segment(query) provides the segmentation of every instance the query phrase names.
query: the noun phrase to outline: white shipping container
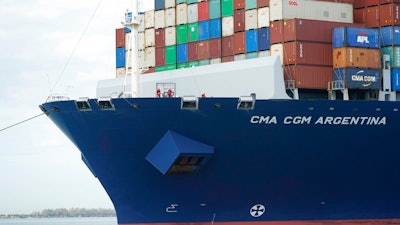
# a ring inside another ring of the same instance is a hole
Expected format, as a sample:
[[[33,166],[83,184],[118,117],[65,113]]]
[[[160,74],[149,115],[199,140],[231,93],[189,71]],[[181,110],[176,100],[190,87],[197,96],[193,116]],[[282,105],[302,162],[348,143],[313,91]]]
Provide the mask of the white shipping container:
[[[270,0],[270,21],[274,21],[278,20],[299,18],[300,19],[306,19],[327,21],[353,23],[353,8],[351,4],[344,3],[330,2],[319,1],[301,0]]]
[[[176,6],[176,25],[186,24],[188,23],[187,16],[187,4],[180,4]]]
[[[234,34],[234,17],[232,16],[228,16],[230,17],[223,17],[222,20],[222,36],[230,36]]]
[[[271,52],[268,50],[264,50],[266,51],[259,51],[258,53],[258,57],[264,57],[271,56]]]
[[[145,33],[138,33],[138,41],[137,39],[138,45],[138,50],[144,50],[146,46],[145,45]]]
[[[126,71],[125,67],[119,67],[121,68],[116,68],[116,75],[117,79],[118,77],[122,77],[125,76],[125,71]]]
[[[214,58],[210,59],[210,64],[217,64],[221,63],[221,58]]]
[[[138,32],[144,32],[145,28],[144,23],[144,14],[137,15],[139,16],[139,21],[141,21],[138,27]]]
[[[258,18],[257,9],[254,9],[250,10],[246,10],[245,13],[245,30],[257,29],[258,27]]]
[[[176,45],[176,27],[169,27],[165,29],[165,45],[168,46],[172,45]]]
[[[175,13],[175,8],[169,8],[165,10],[165,26],[168,27],[175,26],[175,18],[176,20]]]
[[[149,28],[151,29],[146,29],[145,32],[145,47],[148,47],[155,46],[155,29],[153,28]]]
[[[150,28],[154,28],[154,22],[155,12],[154,10],[150,10],[145,12],[144,21],[144,27],[145,29]]]
[[[283,44],[281,43],[277,43],[279,44],[272,44],[270,47],[270,52],[271,56],[280,56],[280,61],[282,65],[283,63]]]
[[[147,67],[155,67],[155,47],[147,47],[145,50],[145,58],[144,65]]]
[[[186,7],[188,7],[188,15],[187,13],[188,19],[188,23],[193,23],[198,21],[198,4],[196,3],[192,3],[194,4],[190,4]]]
[[[176,3],[175,4],[176,0],[165,0],[165,6],[163,7],[168,8],[170,8],[175,7]]]
[[[270,16],[269,7],[258,8],[258,28],[269,27],[270,25],[270,21],[269,14]]]
[[[142,68],[146,67],[145,62],[145,51],[138,51],[137,58],[138,69],[144,69]]]
[[[155,11],[155,21],[154,28],[157,29],[161,28],[165,28],[165,10],[157,10],[159,11]]]
[[[246,58],[246,54],[238,54],[234,56],[234,61],[243,60],[247,59]]]

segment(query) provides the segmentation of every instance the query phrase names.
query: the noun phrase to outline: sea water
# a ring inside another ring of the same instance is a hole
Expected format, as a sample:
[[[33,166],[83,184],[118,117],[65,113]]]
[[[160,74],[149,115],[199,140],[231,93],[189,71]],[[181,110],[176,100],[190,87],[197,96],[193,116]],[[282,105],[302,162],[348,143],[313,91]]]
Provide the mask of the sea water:
[[[22,218],[4,219],[0,219],[0,225],[117,225],[117,221],[116,217],[79,217],[75,218]]]

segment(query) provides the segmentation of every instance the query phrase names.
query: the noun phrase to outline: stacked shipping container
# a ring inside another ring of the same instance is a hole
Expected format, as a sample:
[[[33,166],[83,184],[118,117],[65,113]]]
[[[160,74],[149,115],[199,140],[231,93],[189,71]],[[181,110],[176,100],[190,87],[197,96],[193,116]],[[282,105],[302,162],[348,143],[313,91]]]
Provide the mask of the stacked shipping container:
[[[294,80],[296,88],[313,89],[322,89],[326,90],[329,82],[333,80],[332,57],[332,28],[353,24],[351,4],[345,4],[334,2],[311,1],[303,0],[294,1],[288,0],[270,0],[271,38],[271,55],[280,55],[284,70],[285,80]]]
[[[155,10],[147,11],[142,15],[144,22],[139,30],[139,67],[148,67],[150,72],[225,62],[274,54],[281,55],[286,80],[295,80],[296,87],[310,89],[326,89],[328,82],[334,79],[345,79],[348,88],[376,90],[380,88],[381,54],[391,55],[392,79],[392,88],[400,91],[400,45],[399,41],[400,23],[399,14],[400,0],[276,0],[210,0],[206,1],[188,0],[155,0]],[[129,58],[129,40],[125,37],[130,31],[122,28],[116,30],[117,42],[117,76],[125,74],[124,67],[130,64],[124,61]],[[378,46],[353,46],[354,43],[376,42],[382,35],[382,42],[378,41]],[[374,80],[369,86],[359,81]],[[356,42],[349,40],[349,38],[356,38]],[[382,44],[382,53],[379,48]],[[363,76],[360,71],[367,75]],[[362,27],[377,29],[366,29]]]

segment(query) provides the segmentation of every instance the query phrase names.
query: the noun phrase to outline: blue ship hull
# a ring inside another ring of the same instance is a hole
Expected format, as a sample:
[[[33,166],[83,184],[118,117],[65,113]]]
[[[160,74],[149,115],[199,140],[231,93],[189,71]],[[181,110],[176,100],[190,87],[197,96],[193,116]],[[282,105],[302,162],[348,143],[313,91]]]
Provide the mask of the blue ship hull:
[[[200,98],[196,109],[181,109],[181,98],[128,98],[112,100],[113,109],[101,109],[95,99],[90,100],[90,110],[79,110],[75,101],[63,101],[46,103],[40,106],[55,124],[59,127],[80,150],[84,161],[106,190],[116,209],[119,224],[174,224],[178,223],[203,224],[217,223],[256,224],[307,224],[313,222],[355,221],[372,224],[400,223],[400,152],[396,142],[400,132],[400,102],[304,100],[257,100],[252,109],[238,109],[238,98]],[[191,164],[190,159],[199,160]],[[176,162],[176,158],[186,163]]]

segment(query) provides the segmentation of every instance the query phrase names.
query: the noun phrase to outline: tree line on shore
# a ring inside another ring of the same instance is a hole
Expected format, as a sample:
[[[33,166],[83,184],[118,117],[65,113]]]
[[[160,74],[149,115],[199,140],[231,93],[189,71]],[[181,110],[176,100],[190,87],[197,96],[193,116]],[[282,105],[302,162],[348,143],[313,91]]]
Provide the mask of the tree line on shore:
[[[77,208],[69,208],[71,209],[63,208],[59,208],[55,209],[45,209],[41,211],[35,211],[30,214],[0,214],[0,218],[46,218],[69,217],[115,217],[116,215],[115,210],[113,209],[107,209],[99,208],[95,209]]]

